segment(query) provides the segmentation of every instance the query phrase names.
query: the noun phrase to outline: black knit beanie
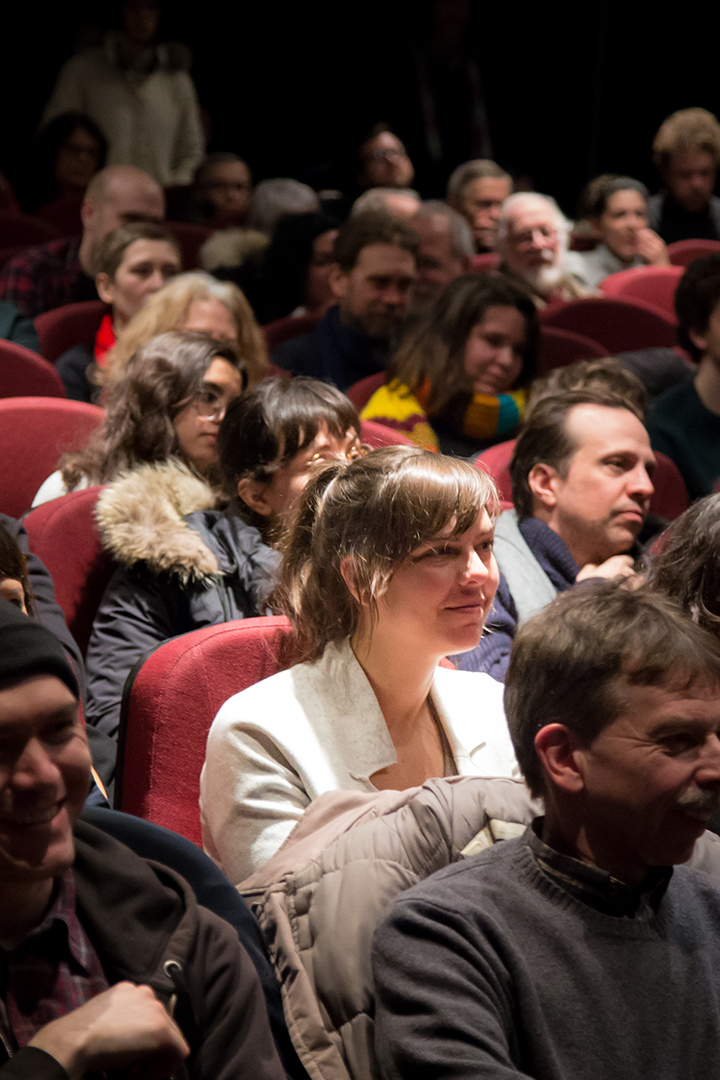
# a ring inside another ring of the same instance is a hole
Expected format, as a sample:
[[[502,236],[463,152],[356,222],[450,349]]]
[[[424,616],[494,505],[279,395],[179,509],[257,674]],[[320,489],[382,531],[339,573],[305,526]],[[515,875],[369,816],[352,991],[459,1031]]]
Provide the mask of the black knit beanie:
[[[60,642],[51,631],[31,619],[8,601],[0,598],[0,682],[9,679],[18,679],[39,674],[54,674],[68,687],[75,697],[79,697],[77,680]]]

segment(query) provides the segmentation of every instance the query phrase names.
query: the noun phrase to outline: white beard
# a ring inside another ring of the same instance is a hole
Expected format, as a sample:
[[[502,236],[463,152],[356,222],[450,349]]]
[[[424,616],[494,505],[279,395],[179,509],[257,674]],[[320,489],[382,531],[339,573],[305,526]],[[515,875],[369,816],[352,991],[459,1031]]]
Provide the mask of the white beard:
[[[531,271],[527,271],[523,275],[533,290],[542,295],[551,292],[559,282],[563,276],[563,270],[561,265],[555,264],[550,265],[543,265]]]

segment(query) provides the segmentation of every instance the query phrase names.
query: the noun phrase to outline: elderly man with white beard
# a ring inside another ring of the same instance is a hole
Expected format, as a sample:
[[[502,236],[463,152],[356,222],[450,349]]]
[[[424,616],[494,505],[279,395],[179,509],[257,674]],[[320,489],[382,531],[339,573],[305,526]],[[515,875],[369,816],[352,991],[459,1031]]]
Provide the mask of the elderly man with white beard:
[[[552,301],[566,301],[591,294],[565,271],[563,262],[567,249],[569,225],[553,198],[533,192],[521,192],[510,196],[503,204],[498,226],[498,252],[501,260],[499,270],[515,284],[530,293],[537,307],[543,308]]]

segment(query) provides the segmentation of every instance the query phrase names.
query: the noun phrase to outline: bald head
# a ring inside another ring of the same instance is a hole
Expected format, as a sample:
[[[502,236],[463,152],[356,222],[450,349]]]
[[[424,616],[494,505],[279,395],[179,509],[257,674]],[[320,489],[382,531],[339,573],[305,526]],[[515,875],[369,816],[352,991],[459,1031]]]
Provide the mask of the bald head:
[[[163,189],[150,175],[135,167],[124,165],[111,165],[96,173],[87,188],[81,211],[83,226],[83,236],[80,249],[80,260],[85,272],[92,275],[95,271],[95,258],[99,244],[108,233],[122,224],[137,221],[163,221],[165,217],[165,199]]]

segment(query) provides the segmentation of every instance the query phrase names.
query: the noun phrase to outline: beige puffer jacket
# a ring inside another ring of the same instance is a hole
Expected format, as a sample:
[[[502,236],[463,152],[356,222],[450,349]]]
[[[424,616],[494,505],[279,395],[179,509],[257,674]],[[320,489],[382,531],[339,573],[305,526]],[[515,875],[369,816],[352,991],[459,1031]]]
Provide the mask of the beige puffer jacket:
[[[399,893],[460,858],[479,851],[498,840],[521,834],[540,809],[520,780],[458,777],[428,781],[420,788],[375,793],[331,792],[314,801],[275,857],[239,887],[260,920],[282,987],[285,1012],[291,1037],[312,1080],[368,1080],[377,1075],[373,1046],[373,995],[371,971],[371,945],[373,933]]]

